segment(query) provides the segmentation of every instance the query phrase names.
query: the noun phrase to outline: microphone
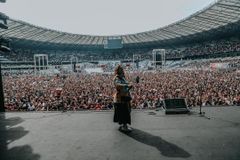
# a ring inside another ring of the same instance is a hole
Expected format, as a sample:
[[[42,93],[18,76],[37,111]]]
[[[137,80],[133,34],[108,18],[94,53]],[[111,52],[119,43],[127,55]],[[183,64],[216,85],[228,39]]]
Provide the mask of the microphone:
[[[135,80],[136,83],[138,84],[140,81],[140,77],[138,75]]]

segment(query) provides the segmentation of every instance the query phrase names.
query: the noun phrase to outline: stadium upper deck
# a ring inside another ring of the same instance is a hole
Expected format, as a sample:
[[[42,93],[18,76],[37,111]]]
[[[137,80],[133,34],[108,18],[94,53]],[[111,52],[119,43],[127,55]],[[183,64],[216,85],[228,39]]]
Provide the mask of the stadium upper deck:
[[[153,30],[135,34],[121,35],[117,36],[122,38],[124,48],[133,47],[162,46],[166,46],[175,44],[179,44],[204,39],[228,35],[232,35],[240,32],[240,0],[219,0],[215,2],[215,3],[192,15],[187,18],[159,29]],[[16,20],[9,18],[8,21],[9,30],[0,30],[0,35],[4,37],[10,38],[12,41],[12,45],[16,46],[35,47],[47,49],[61,48],[62,47],[70,49],[85,48],[103,48],[104,42],[107,39],[115,36],[97,36],[73,34],[62,32],[40,27],[24,22]]]

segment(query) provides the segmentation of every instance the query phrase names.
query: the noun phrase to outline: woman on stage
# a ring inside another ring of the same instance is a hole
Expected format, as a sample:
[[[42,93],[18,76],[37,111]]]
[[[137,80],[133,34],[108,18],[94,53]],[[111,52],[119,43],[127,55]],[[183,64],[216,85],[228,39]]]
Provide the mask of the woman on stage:
[[[119,65],[118,65],[115,70],[114,85],[116,89],[116,93],[114,95],[114,122],[119,123],[120,127],[119,128],[120,131],[129,131],[133,130],[131,128],[127,126],[127,124],[131,125],[131,114],[130,116],[131,110],[131,105],[130,103],[131,99],[132,99],[129,91],[132,87],[133,86],[126,81],[125,76],[123,68]]]

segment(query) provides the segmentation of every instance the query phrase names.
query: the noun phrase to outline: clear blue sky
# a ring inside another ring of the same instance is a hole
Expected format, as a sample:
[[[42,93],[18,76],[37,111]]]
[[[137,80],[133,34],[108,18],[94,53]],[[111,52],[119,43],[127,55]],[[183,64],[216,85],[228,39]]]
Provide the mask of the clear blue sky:
[[[72,33],[96,35],[114,35],[136,33],[155,29],[177,21],[207,6],[217,0],[8,0],[5,4],[0,3],[0,11],[12,18],[22,20],[36,25],[58,30]]]

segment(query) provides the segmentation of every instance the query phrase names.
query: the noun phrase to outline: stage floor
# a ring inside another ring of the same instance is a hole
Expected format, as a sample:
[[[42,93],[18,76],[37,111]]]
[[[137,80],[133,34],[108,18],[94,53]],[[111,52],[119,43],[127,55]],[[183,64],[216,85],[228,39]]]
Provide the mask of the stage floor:
[[[193,109],[193,113],[189,115],[166,115],[161,111],[148,110],[132,111],[132,127],[135,129],[129,134],[125,134],[117,130],[119,125],[112,123],[113,111],[105,111],[95,112],[91,111],[71,112],[59,113],[61,112],[38,113],[34,112],[30,113],[25,112],[17,113],[8,113],[0,114],[0,159],[3,160],[154,160],[158,159],[169,160],[173,159],[176,160],[186,159],[193,160],[240,160],[240,107],[204,107],[203,110],[210,119],[198,116],[198,108]]]

